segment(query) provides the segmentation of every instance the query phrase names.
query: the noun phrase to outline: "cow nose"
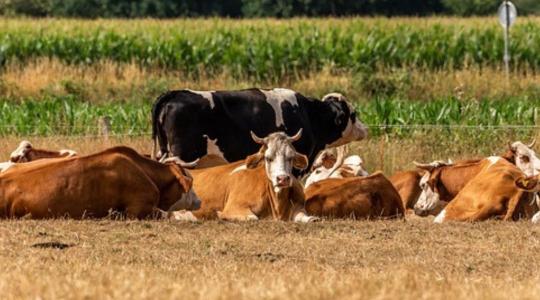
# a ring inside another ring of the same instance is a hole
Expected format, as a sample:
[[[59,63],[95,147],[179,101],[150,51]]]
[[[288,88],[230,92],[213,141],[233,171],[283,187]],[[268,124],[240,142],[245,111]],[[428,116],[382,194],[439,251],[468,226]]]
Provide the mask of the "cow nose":
[[[196,210],[200,209],[201,205],[201,201],[198,199],[196,199],[193,204],[192,206],[192,210]]]
[[[414,213],[419,216],[425,216],[427,215],[427,211],[421,208],[414,208]]]
[[[288,186],[290,182],[290,176],[288,175],[281,175],[277,176],[277,182],[278,186]]]

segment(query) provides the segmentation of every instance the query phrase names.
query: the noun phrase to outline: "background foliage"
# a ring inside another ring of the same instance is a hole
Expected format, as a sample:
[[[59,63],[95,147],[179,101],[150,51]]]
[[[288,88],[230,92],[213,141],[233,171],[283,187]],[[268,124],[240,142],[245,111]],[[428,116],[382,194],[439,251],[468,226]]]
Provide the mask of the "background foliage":
[[[14,15],[92,18],[100,17],[104,18],[117,17],[123,18],[144,17],[162,18],[212,16],[239,17],[272,17],[315,16],[379,15],[389,16],[447,14],[466,16],[471,15],[493,15],[501,1],[496,0],[347,0],[225,0],[105,0],[0,0],[0,13]],[[539,13],[540,8],[537,0],[514,0],[521,14]]]

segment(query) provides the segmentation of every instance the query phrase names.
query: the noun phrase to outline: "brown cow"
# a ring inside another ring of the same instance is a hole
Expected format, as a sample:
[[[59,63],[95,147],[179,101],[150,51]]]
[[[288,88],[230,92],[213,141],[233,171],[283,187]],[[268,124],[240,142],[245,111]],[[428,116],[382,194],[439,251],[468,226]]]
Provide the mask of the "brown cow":
[[[414,208],[416,214],[423,216],[430,214],[446,205],[446,202],[451,201],[466,184],[480,172],[482,159],[460,161],[455,164],[448,164],[441,162],[437,162],[429,164],[417,164],[418,167],[426,171],[420,182],[420,186],[422,191]],[[539,161],[534,150],[531,149],[535,142],[534,140],[530,145],[526,145],[518,141],[510,144],[508,150],[501,158],[517,166],[523,172],[527,175],[533,175],[538,174],[539,166]],[[494,156],[485,159],[490,160],[496,160],[500,157]]]
[[[125,214],[128,218],[145,218],[150,216],[178,218],[183,218],[183,212],[164,213],[174,204],[179,209],[197,209],[200,205],[200,201],[192,191],[192,180],[187,172],[175,164],[164,164],[145,158],[132,149],[125,147],[116,147],[89,156],[42,160],[16,165],[0,175],[0,217],[4,218],[29,216],[33,218],[49,218],[66,216],[79,219],[85,217],[99,218],[109,215],[111,211],[118,211]]]
[[[492,157],[481,161],[481,170],[456,196],[441,212],[435,219],[434,222],[439,223],[447,221],[479,221],[498,216],[503,218],[503,220],[513,220],[516,216],[517,211],[519,206],[530,202],[533,197],[533,195],[517,188],[514,182],[523,176],[523,172],[510,162],[500,157]]]
[[[422,176],[419,171],[413,170],[415,171],[402,171],[394,173],[393,175],[389,177],[390,182],[392,183],[398,192],[402,200],[403,205],[407,213],[412,213],[412,210],[421,193],[419,183]],[[411,210],[411,212],[408,211]]]
[[[34,161],[39,159],[50,158],[70,157],[78,155],[75,151],[66,149],[55,151],[34,148],[29,141],[22,141],[19,145],[17,149],[11,153],[10,157],[10,161],[14,163],[18,163]]]
[[[0,173],[5,171],[16,163],[20,163],[33,161],[41,159],[65,157],[69,157],[77,155],[75,151],[71,150],[66,150],[54,151],[39,149],[35,149],[30,142],[26,141],[22,141],[17,148],[17,149],[12,152],[10,156],[10,161],[0,163]]]
[[[308,165],[307,157],[296,152],[291,143],[301,138],[301,129],[295,136],[289,137],[281,132],[273,133],[265,138],[259,138],[252,133],[252,138],[262,146],[259,152],[250,156],[243,161],[210,168],[192,170],[191,173],[194,178],[193,186],[202,202],[201,209],[192,213],[196,218],[203,219],[242,220],[256,220],[264,218],[270,218],[276,220],[292,220],[302,222],[314,221],[318,218],[306,216],[304,209],[304,195],[302,186],[292,175],[292,168],[303,169]]]
[[[400,218],[404,216],[404,210],[400,196],[390,181],[380,172],[377,172],[369,176],[363,177],[354,177],[337,179],[331,178],[314,183],[305,190],[306,198],[306,212],[311,215],[326,217],[341,218],[352,217],[357,219],[396,218]]]

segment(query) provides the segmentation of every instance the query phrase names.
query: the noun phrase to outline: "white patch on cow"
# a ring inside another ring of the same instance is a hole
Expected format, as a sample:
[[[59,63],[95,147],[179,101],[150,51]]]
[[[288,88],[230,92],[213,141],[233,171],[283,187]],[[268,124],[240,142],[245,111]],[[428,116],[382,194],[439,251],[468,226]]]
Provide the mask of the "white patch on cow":
[[[488,167],[488,168],[498,162],[501,158],[502,157],[496,156],[491,156],[486,159],[490,162],[490,163]]]
[[[63,156],[65,155],[66,157],[70,157],[78,155],[77,154],[77,152],[72,150],[67,149],[63,149],[59,151],[60,155]]]
[[[304,212],[300,211],[293,217],[293,221],[295,222],[304,223],[308,223],[317,221],[321,220],[317,217],[313,216],[309,216]]]
[[[306,188],[316,182],[329,178],[344,178],[343,172],[346,172],[352,174],[352,176],[367,176],[370,174],[365,170],[363,168],[363,160],[357,155],[351,155],[344,159],[343,163],[339,166],[335,165],[327,169],[321,162],[319,167],[315,168],[307,177],[305,183],[305,188]]]
[[[33,147],[32,145],[29,141],[23,140],[19,145],[10,155],[10,160],[13,162],[23,162],[22,160]]]
[[[531,222],[535,224],[540,223],[540,212],[536,212],[538,213],[534,214],[531,220]]]
[[[0,163],[0,173],[3,172],[4,172],[9,169],[9,168],[15,164],[16,163],[10,162],[12,161],[8,161],[6,162]]]
[[[245,170],[247,170],[247,166],[244,164],[241,165],[232,170],[230,174],[232,174]]]
[[[512,143],[511,147],[515,155],[515,162],[517,167],[528,176],[534,176],[540,174],[540,159],[536,155],[535,151],[528,146],[519,141]]]
[[[284,126],[284,121],[283,117],[282,104],[283,102],[287,102],[294,106],[298,106],[298,104],[295,93],[293,90],[281,88],[277,88],[270,90],[259,90],[264,94],[266,98],[267,103],[271,105],[275,113],[276,127]]]
[[[338,172],[333,173],[330,177],[331,178],[343,178],[343,176],[341,172],[343,167],[345,167],[349,169],[354,176],[367,176],[370,174],[364,169],[363,168],[363,161],[360,156],[356,155],[351,155],[345,159],[342,165],[343,166],[338,169]]]
[[[178,221],[188,221],[192,222],[197,221],[197,219],[193,214],[192,212],[184,210],[180,210],[182,211],[174,211],[167,213],[167,215],[170,219]]]
[[[220,150],[218,145],[217,144],[217,138],[212,140],[208,136],[204,135],[202,136],[207,139],[207,155],[215,155],[221,158],[225,159],[224,156],[223,152]]]
[[[431,172],[426,172],[420,180],[419,185],[422,190],[415,205],[414,206],[414,210],[417,215],[424,216],[430,213],[440,205],[440,195],[431,188],[427,182],[431,176]]]
[[[216,106],[215,105],[212,93],[216,91],[197,91],[188,89],[187,91],[200,95],[209,101],[210,108],[212,109]]]
[[[446,209],[443,209],[437,216],[434,220],[434,223],[439,223],[439,224],[443,222],[445,218],[446,214]]]

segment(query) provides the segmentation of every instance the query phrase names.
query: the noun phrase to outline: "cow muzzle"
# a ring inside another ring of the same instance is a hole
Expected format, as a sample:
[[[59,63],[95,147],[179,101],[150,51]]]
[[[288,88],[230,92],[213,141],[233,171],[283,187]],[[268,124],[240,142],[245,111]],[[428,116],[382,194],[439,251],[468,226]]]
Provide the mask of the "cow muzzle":
[[[414,210],[415,215],[419,216],[424,217],[429,215],[429,210],[427,210],[420,208],[415,207]]]
[[[289,175],[278,175],[280,176],[276,176],[276,182],[275,186],[281,188],[290,187],[291,183],[291,176]]]

